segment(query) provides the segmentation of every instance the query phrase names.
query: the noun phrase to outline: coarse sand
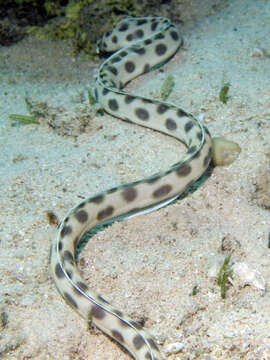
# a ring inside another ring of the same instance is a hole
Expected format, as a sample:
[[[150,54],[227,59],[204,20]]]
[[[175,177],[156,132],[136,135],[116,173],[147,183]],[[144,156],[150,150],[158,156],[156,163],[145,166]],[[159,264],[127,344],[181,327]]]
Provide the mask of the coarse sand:
[[[238,143],[243,150],[237,160],[228,167],[217,167],[198,189],[172,205],[152,213],[116,223],[94,236],[80,256],[79,265],[88,284],[135,320],[143,322],[157,340],[169,360],[194,359],[270,360],[270,248],[270,35],[270,2],[265,0],[192,1],[187,2],[189,18],[182,15],[182,29],[185,45],[163,68],[149,73],[133,81],[128,87],[129,91],[158,99],[162,84],[169,74],[173,76],[175,86],[168,100],[202,119],[213,136],[223,136]],[[85,54],[74,57],[70,43],[35,39],[30,37],[8,48],[0,48],[0,334],[0,358],[12,360],[40,359],[73,360],[129,360],[130,355],[97,329],[89,327],[60,297],[53,283],[49,266],[49,249],[55,227],[48,222],[47,212],[51,211],[61,218],[79,201],[99,191],[147,176],[167,168],[181,158],[185,148],[174,140],[156,132],[127,123],[106,114],[92,117],[87,100],[87,90],[93,88],[98,65],[90,62]],[[46,115],[40,125],[21,125],[8,119],[10,114],[27,114],[25,98],[38,103]],[[217,276],[225,258],[230,253],[231,265],[225,300],[221,296]],[[218,97],[223,84],[229,84],[228,102],[224,105]]]

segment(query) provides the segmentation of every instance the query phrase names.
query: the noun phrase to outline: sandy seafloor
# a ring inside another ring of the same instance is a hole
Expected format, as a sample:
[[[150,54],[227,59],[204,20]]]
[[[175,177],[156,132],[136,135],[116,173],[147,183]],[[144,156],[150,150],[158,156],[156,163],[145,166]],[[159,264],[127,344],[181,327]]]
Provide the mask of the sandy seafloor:
[[[176,83],[169,101],[202,118],[214,136],[223,136],[238,143],[243,148],[239,158],[230,166],[216,168],[200,188],[174,204],[155,212],[115,224],[92,238],[87,248],[81,255],[80,264],[88,283],[116,305],[138,321],[143,320],[170,360],[183,359],[270,359],[270,251],[269,247],[270,215],[270,38],[270,1],[236,0],[216,2],[208,0],[188,2],[181,15],[185,45],[164,68],[147,74],[129,84],[129,90],[158,98],[163,80],[171,73]],[[0,359],[121,360],[131,359],[129,355],[99,331],[91,329],[60,297],[52,280],[48,259],[53,227],[47,223],[46,211],[52,211],[61,219],[72,206],[84,198],[121,183],[141,178],[166,168],[180,158],[185,148],[164,135],[123,122],[108,115],[88,118],[87,89],[93,87],[98,65],[90,63],[86,56],[73,57],[70,43],[57,43],[28,38],[8,48],[0,48],[0,180],[1,184],[0,215]],[[66,118],[66,128],[57,131],[46,125],[18,125],[8,119],[10,113],[26,114],[25,97],[44,103]],[[217,280],[217,273],[225,257],[231,252],[234,265],[226,299],[221,298]],[[90,121],[79,136],[69,120],[83,117]],[[218,94],[225,82],[230,83],[228,104],[220,102]],[[172,355],[172,344],[180,351]],[[194,286],[199,290],[192,296]]]

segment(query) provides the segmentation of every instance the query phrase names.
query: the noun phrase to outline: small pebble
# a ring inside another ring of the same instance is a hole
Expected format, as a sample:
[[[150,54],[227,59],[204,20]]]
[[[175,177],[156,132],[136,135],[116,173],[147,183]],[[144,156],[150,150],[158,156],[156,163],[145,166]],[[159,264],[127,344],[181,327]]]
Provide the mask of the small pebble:
[[[237,283],[239,287],[244,287],[245,285],[249,285],[256,289],[265,291],[266,287],[266,283],[265,280],[259,271],[253,268],[248,264],[244,262],[237,262],[239,263],[235,263],[232,267],[234,284]]]
[[[253,57],[257,57],[264,58],[269,57],[269,55],[265,49],[261,48],[257,47],[259,48],[254,48],[252,54]]]
[[[183,350],[184,346],[184,344],[179,342],[175,342],[170,344],[165,347],[165,352],[167,355],[176,354]]]

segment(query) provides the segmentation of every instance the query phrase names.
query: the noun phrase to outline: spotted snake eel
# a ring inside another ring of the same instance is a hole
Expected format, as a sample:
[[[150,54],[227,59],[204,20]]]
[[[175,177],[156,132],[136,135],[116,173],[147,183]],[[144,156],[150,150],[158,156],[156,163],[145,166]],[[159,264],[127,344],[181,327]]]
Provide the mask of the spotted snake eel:
[[[168,19],[160,17],[129,17],[120,21],[111,32],[106,33],[98,43],[98,51],[117,51],[100,66],[96,82],[95,97],[100,106],[109,114],[122,119],[142,126],[151,128],[174,137],[186,145],[187,151],[183,158],[165,171],[153,175],[148,178],[119,186],[94,195],[86,199],[72,209],[58,226],[57,234],[51,247],[50,259],[54,282],[59,292],[66,302],[84,318],[92,322],[101,330],[125,347],[136,360],[159,360],[164,358],[154,340],[142,326],[117,309],[110,303],[88,286],[82,278],[76,265],[75,252],[81,238],[85,232],[99,224],[122,215],[125,218],[155,210],[173,201],[204,173],[212,158],[213,143],[209,131],[198,120],[175,105],[124,92],[122,88],[131,80],[141,74],[147,72],[156,65],[163,63],[173,56],[182,44],[182,40],[178,28]]]

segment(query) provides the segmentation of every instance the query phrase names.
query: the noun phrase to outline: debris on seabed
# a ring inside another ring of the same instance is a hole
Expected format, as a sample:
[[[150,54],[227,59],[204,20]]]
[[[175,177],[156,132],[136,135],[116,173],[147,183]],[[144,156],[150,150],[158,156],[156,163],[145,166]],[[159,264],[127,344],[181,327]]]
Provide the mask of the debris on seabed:
[[[233,274],[233,284],[238,286],[241,287],[248,285],[257,290],[260,290],[265,291],[266,289],[266,284],[265,280],[262,275],[259,271],[253,268],[248,264],[244,262],[239,262],[234,264],[233,264],[232,268]]]
[[[165,351],[166,355],[176,354],[182,351],[184,347],[184,344],[180,342],[177,342],[169,344],[165,347]]]

